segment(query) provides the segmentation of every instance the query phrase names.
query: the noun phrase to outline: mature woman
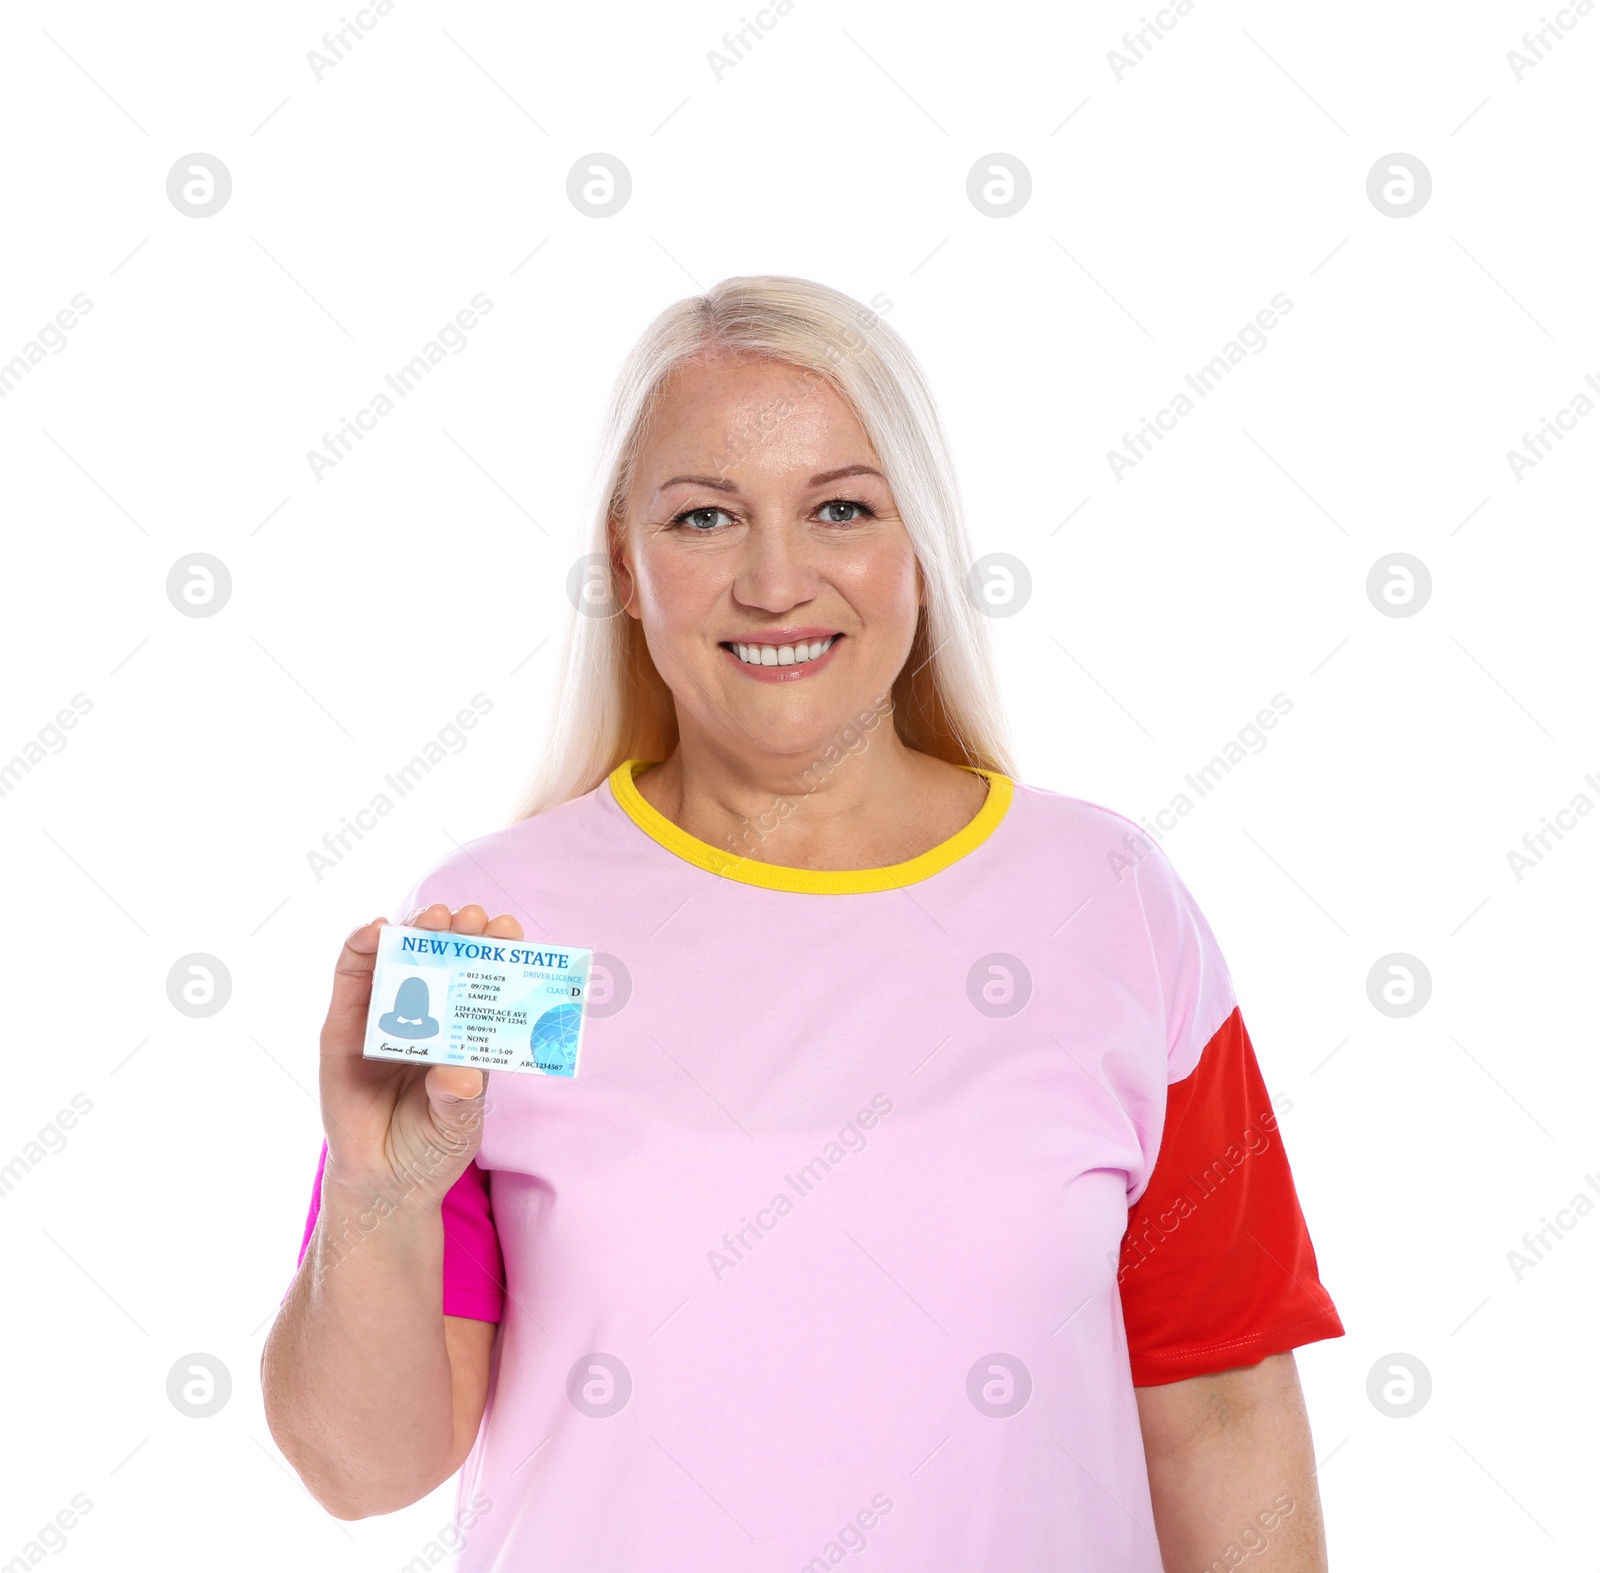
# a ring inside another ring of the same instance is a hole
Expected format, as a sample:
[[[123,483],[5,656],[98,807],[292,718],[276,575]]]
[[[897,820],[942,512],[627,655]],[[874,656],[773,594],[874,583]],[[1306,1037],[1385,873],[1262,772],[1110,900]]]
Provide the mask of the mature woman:
[[[824,1570],[861,1551],[864,1566],[910,1573],[1234,1567],[1301,1573],[1326,1566],[1309,1431],[1290,1350],[1344,1330],[1318,1275],[1278,1131],[1217,940],[1165,854],[1120,813],[1014,779],[946,443],[920,369],[894,330],[842,294],[796,278],[734,278],[661,314],[623,368],[602,451],[590,580],[576,596],[552,737],[520,819],[443,860],[395,908],[413,926],[585,946],[598,953],[576,1078],[405,1066],[360,1057],[380,917],[346,940],[320,1045],[325,1144],[300,1264],[263,1353],[267,1417],[281,1449],[331,1514],[351,1520],[412,1504],[460,1469],[462,1569]]]

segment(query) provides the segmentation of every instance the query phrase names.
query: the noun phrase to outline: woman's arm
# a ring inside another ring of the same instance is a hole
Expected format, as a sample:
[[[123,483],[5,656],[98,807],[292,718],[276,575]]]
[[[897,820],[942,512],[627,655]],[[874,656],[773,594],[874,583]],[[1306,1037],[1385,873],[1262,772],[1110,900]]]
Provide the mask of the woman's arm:
[[[460,1467],[474,1440],[484,1411],[496,1324],[443,1313],[444,1199],[479,1151],[488,1073],[463,1066],[398,1064],[362,1058],[381,919],[353,930],[341,952],[320,1044],[320,1081],[327,1146],[316,1224],[297,1273],[265,1344],[260,1371],[268,1426],[279,1447],[316,1499],[335,1517],[350,1519],[394,1511],[426,1496]],[[409,920],[421,928],[520,940],[521,925],[508,914],[489,921],[482,906],[433,904]]]
[[[1244,1566],[1251,1573],[1326,1573],[1328,1565],[1310,1429],[1292,1352],[1284,1352],[1253,1365],[1136,1390],[1157,1530],[1166,1573],[1227,1573]]]
[[[301,1269],[266,1340],[261,1371],[266,1417],[275,1440],[317,1501],[336,1518],[353,1519],[399,1510],[425,1496],[459,1469],[476,1437],[486,1401],[495,1323],[439,1313],[443,1242],[439,1213],[404,1202],[372,1230],[371,1194],[346,1192],[335,1177],[325,1178],[317,1226]],[[335,1241],[358,1238],[359,1247],[341,1256]],[[363,1213],[370,1232],[361,1235],[356,1221]]]

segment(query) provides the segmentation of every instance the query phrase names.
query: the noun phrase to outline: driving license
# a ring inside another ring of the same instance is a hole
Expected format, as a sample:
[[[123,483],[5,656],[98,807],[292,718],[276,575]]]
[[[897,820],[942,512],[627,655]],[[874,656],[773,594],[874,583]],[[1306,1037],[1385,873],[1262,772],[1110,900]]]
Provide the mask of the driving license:
[[[387,923],[380,929],[363,1057],[429,1064],[453,1064],[571,1078],[576,1076],[592,950],[420,929]]]

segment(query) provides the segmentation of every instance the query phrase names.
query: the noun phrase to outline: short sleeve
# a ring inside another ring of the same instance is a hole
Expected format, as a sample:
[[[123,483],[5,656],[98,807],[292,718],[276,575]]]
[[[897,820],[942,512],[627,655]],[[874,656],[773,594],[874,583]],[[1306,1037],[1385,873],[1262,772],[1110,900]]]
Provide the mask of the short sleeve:
[[[1315,1254],[1297,1198],[1283,1139],[1223,957],[1208,923],[1164,854],[1154,849],[1139,866],[1140,891],[1166,1023],[1168,1082],[1159,1142],[1141,1182],[1131,1187],[1128,1227],[1123,1239],[1118,1278],[1134,1384],[1155,1385],[1259,1362],[1267,1356],[1345,1332],[1331,1298],[1319,1278]]]
[[[442,1284],[444,1314],[495,1322],[502,1319],[505,1292],[502,1254],[492,1212],[488,1173],[473,1160],[446,1194],[441,1207],[444,1235]],[[297,1264],[304,1259],[319,1214],[321,1184],[328,1151],[324,1140],[318,1164]]]

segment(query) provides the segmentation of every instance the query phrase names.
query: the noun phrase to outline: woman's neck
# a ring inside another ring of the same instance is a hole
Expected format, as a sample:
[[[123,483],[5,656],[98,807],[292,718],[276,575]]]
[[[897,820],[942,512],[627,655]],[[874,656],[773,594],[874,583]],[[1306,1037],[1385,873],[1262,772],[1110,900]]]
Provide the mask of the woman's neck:
[[[979,812],[989,788],[983,776],[911,749],[884,722],[878,731],[860,734],[867,746],[851,750],[835,746],[815,758],[732,757],[682,741],[666,761],[642,771],[634,781],[644,801],[681,829],[713,847],[735,849],[761,862],[813,870],[844,870],[883,867],[910,860],[958,834]]]

